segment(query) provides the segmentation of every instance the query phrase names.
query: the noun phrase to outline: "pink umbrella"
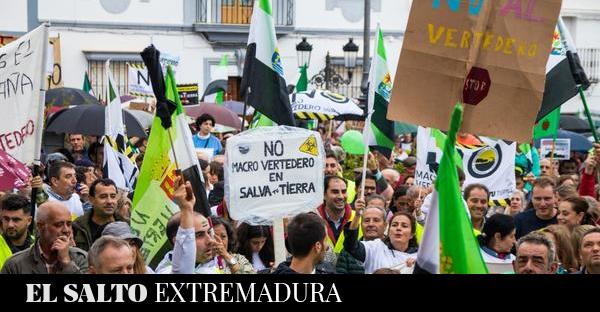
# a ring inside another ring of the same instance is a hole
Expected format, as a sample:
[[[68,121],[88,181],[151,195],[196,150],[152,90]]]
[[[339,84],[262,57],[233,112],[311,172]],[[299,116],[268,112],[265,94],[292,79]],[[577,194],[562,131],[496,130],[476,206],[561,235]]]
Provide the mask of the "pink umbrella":
[[[11,190],[15,188],[20,188],[26,185],[31,175],[29,169],[23,164],[4,151],[0,149],[0,190]]]
[[[224,107],[209,103],[201,103],[197,105],[192,105],[184,106],[187,115],[196,118],[200,116],[205,113],[209,114],[215,118],[216,123],[238,129],[241,128],[241,122],[239,118],[236,113]]]

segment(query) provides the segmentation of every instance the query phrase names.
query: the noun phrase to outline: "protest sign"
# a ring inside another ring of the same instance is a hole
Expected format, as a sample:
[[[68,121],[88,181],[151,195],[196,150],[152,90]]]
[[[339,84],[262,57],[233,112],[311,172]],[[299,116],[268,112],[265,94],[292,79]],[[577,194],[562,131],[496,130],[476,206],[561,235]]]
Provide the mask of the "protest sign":
[[[129,94],[134,96],[141,97],[150,97],[154,96],[153,91],[146,67],[143,65],[138,64],[134,64],[128,63],[128,86]]]
[[[531,131],[544,94],[547,61],[552,45],[552,39],[562,0],[501,0],[497,1],[483,0],[433,0],[429,1],[413,1],[393,89],[387,118],[445,130],[455,103],[460,100],[465,103],[464,118],[461,131],[525,142],[529,140]]]
[[[500,206],[507,204],[507,200],[515,188],[515,163],[516,143],[508,143],[502,140],[497,141],[482,137],[484,144],[478,145],[464,145],[457,143],[457,163],[461,163],[465,176],[464,186],[475,183],[482,184],[489,188],[491,204]],[[436,179],[440,160],[442,156],[442,151],[440,147],[444,145],[447,136],[438,129],[419,127],[417,139],[417,164],[415,174],[415,184],[426,187],[430,186]]]
[[[570,147],[571,139],[557,139],[553,144],[553,139],[541,139],[540,152],[540,158],[553,158],[557,160],[566,160],[570,159]]]
[[[48,42],[48,26],[42,25],[31,32],[8,44],[0,49],[0,106],[4,115],[11,118],[4,118],[0,125],[0,148],[8,153],[21,162],[27,164],[39,159],[41,146],[45,93],[46,57]]]
[[[193,105],[198,104],[198,100],[199,96],[198,91],[199,91],[198,84],[194,83],[195,84],[178,84],[177,86],[177,90],[179,94],[179,97],[182,103],[182,105]]]
[[[230,214],[233,219],[254,224],[269,224],[272,219],[294,216],[299,213],[311,211],[321,204],[323,199],[323,178],[324,149],[320,135],[316,132],[303,129],[284,126],[277,127],[262,127],[249,130],[228,139],[226,149],[227,161],[225,167],[225,196]]]
[[[58,88],[62,88],[64,84],[63,81],[62,73],[61,54],[60,37],[49,38],[49,45],[48,49],[47,62],[48,74],[47,85],[48,89]]]

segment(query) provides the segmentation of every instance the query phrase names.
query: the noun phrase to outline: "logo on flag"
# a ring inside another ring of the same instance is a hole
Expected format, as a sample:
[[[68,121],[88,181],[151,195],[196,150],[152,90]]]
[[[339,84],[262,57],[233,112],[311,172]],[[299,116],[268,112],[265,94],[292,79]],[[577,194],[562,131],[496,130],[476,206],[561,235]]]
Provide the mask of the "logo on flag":
[[[468,172],[472,177],[482,179],[487,178],[493,175],[497,170],[499,168],[502,161],[502,150],[497,143],[494,147],[488,146],[483,147],[478,145],[475,149],[479,149],[478,151],[472,154],[467,163],[467,168]]]
[[[274,70],[281,76],[283,76],[283,68],[281,62],[281,58],[279,53],[278,48],[276,48],[272,56],[272,65]]]

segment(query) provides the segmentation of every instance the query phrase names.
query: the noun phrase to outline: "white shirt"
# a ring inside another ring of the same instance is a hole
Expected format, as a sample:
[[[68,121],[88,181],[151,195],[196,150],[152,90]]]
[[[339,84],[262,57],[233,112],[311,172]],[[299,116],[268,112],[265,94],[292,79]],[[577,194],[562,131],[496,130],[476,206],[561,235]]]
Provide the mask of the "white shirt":
[[[388,268],[401,267],[405,265],[407,260],[411,258],[416,259],[417,253],[413,253],[411,254],[391,249],[380,239],[376,239],[371,241],[367,241],[359,242],[364,245],[366,254],[364,265],[366,274],[371,274],[378,269],[383,268]]]
[[[267,268],[261,260],[258,252],[253,252],[252,257],[252,264],[256,271],[258,271],[263,270]]]
[[[69,199],[65,199],[59,195],[54,192],[50,187],[47,188],[48,200],[51,201],[58,201],[62,203],[69,208],[70,212],[72,216],[79,217],[84,214],[83,207],[79,196],[76,192],[72,194]]]

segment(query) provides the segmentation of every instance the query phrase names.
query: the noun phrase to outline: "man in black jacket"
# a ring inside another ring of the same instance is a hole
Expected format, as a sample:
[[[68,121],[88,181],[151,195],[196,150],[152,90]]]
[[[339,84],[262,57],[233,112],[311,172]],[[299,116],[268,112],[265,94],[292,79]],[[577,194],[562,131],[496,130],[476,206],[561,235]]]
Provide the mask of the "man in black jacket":
[[[327,243],[326,228],[323,220],[317,215],[313,213],[303,213],[294,217],[288,225],[287,230],[288,235],[287,240],[289,250],[292,255],[291,261],[282,262],[272,274],[324,274],[325,272],[317,268],[317,264],[324,259]]]

